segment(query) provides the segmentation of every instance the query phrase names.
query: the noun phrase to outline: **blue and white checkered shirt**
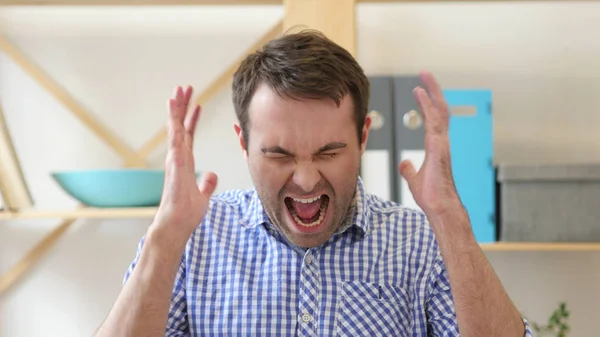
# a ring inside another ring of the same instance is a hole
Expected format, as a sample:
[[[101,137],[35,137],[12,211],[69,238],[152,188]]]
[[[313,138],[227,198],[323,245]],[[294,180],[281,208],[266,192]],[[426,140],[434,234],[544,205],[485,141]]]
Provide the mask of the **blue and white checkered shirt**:
[[[271,225],[255,190],[234,190],[214,196],[207,215],[188,242],[175,282],[167,327],[166,336],[222,336],[227,335],[268,336],[459,336],[448,276],[431,229],[422,213],[401,207],[396,204],[365,193],[359,177],[353,218],[349,221],[323,246],[306,250],[294,247]],[[126,281],[137,260],[137,256],[124,277]],[[532,336],[528,328],[525,336]]]

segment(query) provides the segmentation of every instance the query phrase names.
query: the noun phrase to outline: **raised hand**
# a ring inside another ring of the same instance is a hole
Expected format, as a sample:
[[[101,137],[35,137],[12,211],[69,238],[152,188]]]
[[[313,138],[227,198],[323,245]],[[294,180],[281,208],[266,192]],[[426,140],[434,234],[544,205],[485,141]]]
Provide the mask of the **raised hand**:
[[[186,241],[203,219],[207,212],[209,200],[217,185],[217,176],[211,172],[204,173],[199,183],[197,184],[193,152],[193,144],[196,125],[200,115],[201,109],[197,104],[188,114],[190,100],[192,93],[192,87],[187,87],[185,91],[179,85],[175,90],[173,97],[168,102],[168,150],[165,165],[165,181],[162,199],[153,224],[154,229],[171,238]]]
[[[451,169],[449,134],[449,109],[439,85],[433,75],[428,72],[420,72],[420,78],[426,89],[419,87],[415,88],[413,92],[424,118],[425,138],[425,160],[417,173],[411,162],[407,160],[401,162],[399,166],[400,173],[407,181],[415,201],[427,216],[433,217],[462,207],[455,187]]]

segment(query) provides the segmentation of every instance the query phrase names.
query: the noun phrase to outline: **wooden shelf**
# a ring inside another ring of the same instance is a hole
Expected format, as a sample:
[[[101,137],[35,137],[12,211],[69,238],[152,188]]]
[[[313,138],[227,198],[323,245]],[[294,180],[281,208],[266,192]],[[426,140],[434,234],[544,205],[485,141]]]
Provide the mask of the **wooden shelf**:
[[[17,212],[12,212],[0,211],[0,220],[36,219],[64,219],[87,218],[150,218],[154,216],[156,211],[156,207],[143,207],[141,208],[84,208],[73,210],[29,210]]]
[[[153,218],[157,209],[156,207],[143,207],[141,208],[84,208],[72,210],[30,210],[18,212],[12,212],[0,211],[0,220],[39,219],[63,219],[94,218],[98,219],[132,218]],[[570,242],[497,242],[495,243],[483,243],[479,245],[485,252],[502,251],[600,251],[600,243]]]
[[[88,0],[4,0],[0,0],[0,6],[165,6],[200,5],[238,5],[242,6],[247,5],[282,5],[284,0]],[[373,2],[372,0],[368,2]]]
[[[563,243],[555,242],[499,242],[495,243],[483,244],[480,245],[483,251],[600,251],[600,243],[579,243],[577,242],[573,243],[567,242]]]
[[[78,6],[153,6],[163,5],[168,6],[191,5],[281,5],[284,0],[171,0],[88,0],[4,0],[0,0],[0,6],[34,6],[38,5],[43,6],[69,6],[73,5]]]
[[[0,6],[95,6],[156,6],[163,5],[168,6],[191,5],[282,5],[285,0],[0,0]],[[464,2],[516,2],[520,0],[424,0],[354,0],[358,3],[417,3],[421,2],[425,3]],[[557,2],[566,1],[564,0],[550,0]],[[533,0],[536,1],[545,1],[543,0]]]

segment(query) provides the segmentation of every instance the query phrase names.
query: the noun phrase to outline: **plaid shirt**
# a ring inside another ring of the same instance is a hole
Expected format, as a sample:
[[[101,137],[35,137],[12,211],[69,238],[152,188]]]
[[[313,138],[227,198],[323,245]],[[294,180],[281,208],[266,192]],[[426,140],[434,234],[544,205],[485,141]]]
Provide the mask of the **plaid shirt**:
[[[359,177],[353,217],[323,246],[305,250],[292,245],[270,224],[255,190],[233,190],[213,196],[207,216],[188,241],[175,282],[165,336],[221,336],[225,335],[268,336],[459,336],[448,276],[432,232],[423,214],[366,193]],[[137,256],[125,274],[125,282],[137,260]],[[526,336],[532,336],[526,321]]]

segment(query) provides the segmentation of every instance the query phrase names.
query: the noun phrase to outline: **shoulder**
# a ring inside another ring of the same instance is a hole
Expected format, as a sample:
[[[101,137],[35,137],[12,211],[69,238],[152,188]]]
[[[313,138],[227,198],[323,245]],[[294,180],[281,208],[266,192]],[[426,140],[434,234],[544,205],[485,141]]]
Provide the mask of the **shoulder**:
[[[433,231],[423,211],[419,209],[404,206],[392,201],[386,200],[371,194],[367,194],[366,197],[368,210],[367,211],[371,235],[380,240],[383,240],[387,242],[386,246],[397,254],[404,255],[429,267],[433,267],[437,260],[441,259],[438,245]]]
[[[367,194],[366,197],[371,224],[373,225],[372,234],[378,237],[388,239],[386,247],[392,250],[395,257],[402,256],[401,262],[418,271],[416,274],[424,276],[422,280],[425,284],[426,293],[431,293],[431,287],[437,282],[444,281],[446,269],[435,235],[426,216],[422,210],[401,205],[395,202],[386,200],[374,195]]]
[[[258,198],[254,189],[231,189],[213,195],[210,199],[207,212],[203,219],[194,232],[192,239],[207,235],[211,236],[218,235],[216,236],[230,235],[241,227],[249,220],[256,211],[257,205],[259,203]]]
[[[213,195],[210,199],[207,213],[201,225],[210,225],[231,219],[240,219],[246,216],[251,209],[256,206],[256,191],[253,189],[231,189]]]
[[[433,233],[426,216],[420,209],[407,207],[393,201],[382,199],[381,197],[371,194],[366,194],[366,202],[368,210],[369,219],[375,230],[402,230],[406,235],[410,235],[418,233],[423,233],[430,237]]]

